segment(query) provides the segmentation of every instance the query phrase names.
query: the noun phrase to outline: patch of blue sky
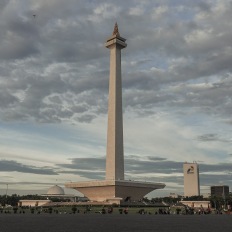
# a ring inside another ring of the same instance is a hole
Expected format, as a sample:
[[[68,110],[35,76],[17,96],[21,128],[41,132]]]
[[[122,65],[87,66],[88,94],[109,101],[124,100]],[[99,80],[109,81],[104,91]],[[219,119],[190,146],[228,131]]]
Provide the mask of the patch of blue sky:
[[[1,122],[2,131],[7,130],[9,135],[2,134],[1,139],[1,144],[6,145],[23,147],[26,149],[33,149],[37,150],[50,152],[54,154],[57,150],[60,153],[69,154],[69,156],[76,154],[78,150],[78,146],[82,147],[84,146],[89,147],[101,146],[101,143],[99,146],[99,139],[91,137],[91,135],[77,128],[66,127],[66,126],[59,124],[39,124],[39,125],[31,123],[11,123],[9,124]]]
[[[76,127],[58,124],[45,124],[13,123],[9,124],[3,123],[5,130],[8,130],[8,136],[4,135],[0,136],[3,145],[11,147],[20,148],[26,152],[29,153],[34,150],[34,152],[38,150],[41,154],[44,153],[44,155],[48,154],[52,157],[64,157],[64,160],[69,158],[76,157],[80,157],[105,156],[105,141],[103,141],[93,132],[85,131],[80,127],[76,126]]]

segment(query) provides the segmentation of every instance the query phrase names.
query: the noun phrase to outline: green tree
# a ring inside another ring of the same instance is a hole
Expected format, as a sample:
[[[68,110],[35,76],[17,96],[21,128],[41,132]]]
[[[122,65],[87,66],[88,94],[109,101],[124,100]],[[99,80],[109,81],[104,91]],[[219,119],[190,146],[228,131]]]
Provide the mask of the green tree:
[[[73,214],[75,214],[77,210],[77,208],[75,204],[74,206],[73,204],[72,209]]]

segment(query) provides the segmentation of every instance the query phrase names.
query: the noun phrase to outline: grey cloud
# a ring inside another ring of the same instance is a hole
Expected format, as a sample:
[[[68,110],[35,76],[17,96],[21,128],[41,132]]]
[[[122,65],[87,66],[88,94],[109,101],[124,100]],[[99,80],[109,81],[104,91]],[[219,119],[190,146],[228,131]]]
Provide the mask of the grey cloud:
[[[97,180],[98,179],[104,179],[105,177],[105,173],[103,170],[102,172],[98,171],[90,171],[76,170],[78,171],[73,170],[71,171],[62,171],[59,173],[64,174],[72,174],[77,175],[81,177],[85,177],[85,178]]]
[[[232,163],[220,163],[218,164],[201,164],[200,167],[200,171],[201,173],[210,172],[223,172],[229,174],[231,172],[232,168]]]
[[[168,183],[175,183],[181,186],[183,185],[183,162],[179,162],[171,161],[165,159],[161,157],[154,157],[150,156],[146,157],[134,156],[125,156],[125,175],[127,179],[153,181]],[[105,158],[101,157],[102,158],[81,158],[71,159],[71,164],[61,164],[57,165],[60,169],[59,173],[66,173],[75,174],[86,178],[93,179],[104,179],[105,175]],[[215,164],[199,163],[200,180],[201,186],[208,186],[221,183],[222,182],[229,184],[231,176],[232,163],[223,163]],[[157,174],[154,178],[153,174]]]
[[[165,80],[164,73],[161,73],[157,71],[149,72],[143,71],[139,71],[139,70],[127,74],[127,75],[123,80],[123,88],[129,89],[148,90],[157,90],[159,89],[161,84],[163,84]]]
[[[227,143],[231,143],[231,140],[223,138],[221,138],[216,134],[206,134],[202,135],[197,137],[199,138],[196,138],[200,141],[205,142],[211,142],[215,141]]]
[[[199,6],[200,10],[206,11],[204,12],[210,12],[211,10],[211,5],[210,4],[206,2],[201,1],[198,3],[198,8]]]
[[[189,106],[194,107],[194,112],[201,112],[205,113],[209,115],[216,115],[223,118],[227,118],[231,112],[231,107],[228,107],[231,105],[229,92],[231,91],[232,84],[230,80],[226,78],[214,84],[207,83],[200,85],[194,85],[190,86],[183,84],[178,86],[175,91],[175,94],[173,94],[173,99],[168,102],[167,101],[167,105],[174,106],[182,108],[182,110],[186,109],[190,109]],[[224,104],[228,105],[226,108]]]
[[[84,114],[86,115],[81,115],[83,116],[78,117],[78,121],[81,122],[85,122],[89,123],[90,122],[95,118],[98,117],[96,115],[92,115]]]
[[[58,164],[57,166],[61,168],[60,174],[61,173],[76,174],[83,177],[91,179],[103,179],[105,176],[105,158],[74,158],[76,159],[71,159],[71,164]]]
[[[215,141],[218,140],[217,135],[215,134],[206,134],[204,135],[198,136],[198,140],[205,142],[211,141]]]
[[[6,5],[7,7],[7,3],[10,1],[8,0],[2,0],[0,3],[0,9],[3,10]]]
[[[11,172],[16,171],[14,172],[29,173],[33,174],[48,175],[57,175],[57,174],[52,168],[46,167],[38,168],[40,167],[25,165],[20,163],[12,160],[0,160],[0,172]]]
[[[87,111],[88,110],[88,106],[85,102],[83,105],[83,103],[80,105],[73,105],[72,110],[77,113],[82,113]]]
[[[165,159],[161,157],[153,157],[149,156],[142,159],[138,156],[125,156],[125,168],[127,171],[127,173],[135,174],[148,173],[172,174],[174,175],[179,173],[183,173],[183,162],[179,162],[171,161]],[[57,165],[57,166],[74,170],[78,171],[83,171],[90,170],[95,169],[93,171],[99,172],[103,172],[105,169],[105,158],[103,157],[101,158],[79,158],[71,159],[71,164],[61,164]],[[200,173],[215,172],[227,172],[229,173],[232,167],[232,163],[227,163],[211,164],[201,163],[199,165],[200,169]]]
[[[0,104],[0,108],[7,108],[11,106],[9,105],[11,105],[18,102],[18,99],[10,94],[7,90],[2,90],[0,93],[0,100],[1,98]]]
[[[65,168],[66,168],[78,170],[92,170],[93,166],[95,171],[98,170],[100,170],[101,171],[105,169],[105,158],[73,158],[75,159],[71,159],[71,164],[65,164],[57,165]]]
[[[160,157],[156,157],[148,156],[147,158],[152,161],[165,161],[168,159]]]
[[[224,174],[224,175],[222,174],[218,175],[210,174],[206,174],[202,173],[201,175],[200,173],[200,182],[201,186],[203,185],[207,186],[218,185],[229,185],[230,187],[231,181],[231,174]]]
[[[0,59],[4,60],[4,59],[8,60],[9,59],[23,59],[30,56],[35,55],[39,53],[38,42],[37,44],[38,33],[35,27],[31,21],[26,21],[22,18],[15,16],[18,18],[11,18],[7,21],[8,20],[4,20],[5,24],[4,23],[2,30],[6,32],[5,33],[1,33],[0,52]]]
[[[179,162],[167,161],[145,160],[125,159],[125,163],[126,169],[129,173],[137,174],[146,173],[164,173],[168,174],[175,173],[181,173],[183,168],[183,163]]]
[[[176,175],[170,176],[164,176],[150,177],[148,173],[146,177],[146,178],[134,175],[129,174],[131,173],[126,173],[127,179],[131,179],[141,181],[145,181],[156,182],[165,183],[166,185],[165,189],[163,190],[166,190],[166,188],[170,188],[169,183],[175,183],[175,187],[172,187],[176,190],[174,191],[177,191],[179,185],[181,187],[181,191],[183,191],[183,176],[174,176]]]
[[[22,181],[10,181],[10,183],[6,181],[1,181],[2,184],[7,184],[11,186],[16,185],[22,185],[31,186],[35,185],[36,186],[40,185],[44,187],[45,186],[49,187],[48,188],[54,185],[55,184],[59,185],[63,185],[65,183],[63,182],[55,182],[57,183],[51,182],[38,182]]]
[[[107,113],[108,82],[109,70],[109,52],[104,46],[105,41],[112,32],[114,22],[118,21],[120,33],[127,39],[128,47],[122,51],[123,104],[125,113],[130,109],[139,116],[153,115],[162,110],[180,118],[189,114],[200,113],[217,119],[231,126],[232,102],[231,93],[232,89],[231,48],[231,25],[232,4],[228,1],[207,2],[199,0],[193,1],[155,1],[122,1],[87,1],[80,3],[75,0],[59,1],[38,1],[36,10],[29,2],[0,0],[0,9],[0,119],[6,121],[36,121],[41,123],[84,122],[90,122],[99,115]],[[182,173],[182,163],[169,161],[158,157],[149,157],[145,160],[138,160],[134,157],[126,157],[125,163],[128,176],[138,174],[138,178],[143,174],[156,172],[165,174],[176,175]],[[96,164],[96,172],[87,173],[92,166],[86,164],[87,160],[75,160],[68,166],[64,166],[65,172],[75,173],[81,176],[95,179],[103,177],[104,167],[104,159],[90,161]],[[199,135],[196,139],[203,142],[232,142],[217,131],[210,134]],[[229,164],[207,165],[200,165],[201,172],[221,172],[231,169]],[[163,180],[181,183],[181,177],[171,177],[163,176]],[[212,177],[217,181],[224,177],[220,173],[216,176],[209,174],[205,183]],[[28,172],[32,171],[37,168],[24,166],[20,168],[20,164],[14,164],[21,170],[28,168]],[[130,14],[133,7],[138,7],[142,14]],[[163,6],[164,12],[155,11]],[[47,168],[47,172],[56,172]]]
[[[160,157],[150,157],[149,156],[147,160],[139,160],[137,156],[131,156],[129,157],[125,157],[125,167],[129,174],[130,173],[135,173],[139,174],[140,173],[144,173],[149,172],[147,173],[158,172],[165,173],[182,172],[182,167],[183,163],[181,163],[170,161],[164,161],[166,160]],[[77,171],[78,173],[81,172],[79,171],[92,170],[94,166],[94,171],[98,172],[99,171],[104,172],[105,170],[105,158],[74,158],[76,159],[72,159],[71,164],[65,164],[57,165],[63,168],[73,169]]]
[[[172,72],[179,74],[177,75],[179,76],[175,75],[175,80],[178,81],[182,81],[190,79],[195,79],[203,77],[208,77],[216,74],[220,76],[224,73],[224,74],[227,72],[231,73],[231,65],[230,67],[231,54],[228,53],[228,51],[217,51],[218,55],[211,54],[207,57],[200,60],[194,59],[196,60],[192,62],[190,61],[186,63],[188,64],[179,64],[173,68]],[[202,48],[198,49],[202,51]],[[211,46],[214,47],[214,45]],[[209,50],[211,49],[210,47]]]
[[[119,26],[121,34],[127,38],[128,46],[123,53],[123,98],[125,110],[131,106],[139,115],[148,115],[153,113],[154,106],[164,110],[183,111],[193,110],[211,115],[216,115],[225,119],[231,115],[231,57],[231,33],[229,21],[232,11],[231,4],[223,3],[226,7],[224,14],[213,12],[215,5],[201,1],[190,3],[182,2],[178,3],[158,1],[155,5],[148,1],[139,6],[145,13],[138,15],[129,13],[133,7],[138,6],[136,1],[126,2],[120,1],[120,8],[114,8],[116,2],[110,1],[106,3],[104,1],[79,3],[73,0],[67,2],[57,1],[50,3],[40,2],[36,10],[30,5],[24,10],[15,11],[16,6],[9,2],[10,6],[5,9],[6,1],[1,2],[2,9],[0,28],[0,53],[1,59],[0,84],[1,102],[0,117],[4,120],[35,120],[41,122],[49,122],[59,123],[65,121],[91,122],[97,115],[107,113],[108,78],[109,72],[109,51],[103,46],[107,36],[111,34],[116,15],[120,14]],[[189,82],[207,84],[207,77],[209,82],[214,84],[209,88],[187,87]],[[164,17],[158,17],[154,20],[154,12],[160,5],[165,7]],[[118,9],[108,15],[107,10]],[[197,18],[195,14],[203,14],[202,18]],[[178,91],[173,87],[179,87]],[[34,12],[37,16],[33,17]]]
[[[133,168],[128,166],[127,173],[128,178],[135,178],[139,180],[154,181],[162,182],[167,183],[167,188],[169,182],[174,183],[179,185],[183,185],[183,162],[173,162],[165,161],[161,163],[159,162],[157,163],[155,162],[151,165],[138,162],[135,166],[136,161],[133,161],[134,165]],[[225,184],[230,185],[231,179],[231,175],[232,163],[221,163],[217,164],[199,164],[200,180],[200,186],[208,186],[221,184]],[[159,176],[154,177],[148,175],[153,173],[158,173]],[[146,178],[140,176],[135,174],[142,174],[146,174]],[[171,174],[168,176],[164,175],[166,174]]]

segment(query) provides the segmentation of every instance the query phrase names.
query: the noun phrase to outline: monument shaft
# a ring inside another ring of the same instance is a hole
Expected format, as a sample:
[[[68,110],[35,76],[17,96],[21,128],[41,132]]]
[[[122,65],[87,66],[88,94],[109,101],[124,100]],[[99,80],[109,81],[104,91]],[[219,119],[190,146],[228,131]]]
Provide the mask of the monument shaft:
[[[121,63],[121,50],[127,46],[124,38],[120,37],[116,23],[114,30],[113,35],[107,40],[106,47],[110,49],[110,67],[109,88],[108,111],[108,122],[107,141],[106,164],[106,180],[124,180],[124,159],[123,136],[123,128],[122,105],[122,98]]]

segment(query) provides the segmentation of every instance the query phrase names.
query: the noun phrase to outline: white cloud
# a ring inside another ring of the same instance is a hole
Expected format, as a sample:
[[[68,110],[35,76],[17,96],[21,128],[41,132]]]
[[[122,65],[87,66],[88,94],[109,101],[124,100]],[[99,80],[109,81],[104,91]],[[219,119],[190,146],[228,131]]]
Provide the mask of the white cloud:
[[[117,16],[120,12],[121,8],[117,5],[110,3],[101,3],[94,9],[93,10],[93,15],[90,15],[89,18],[91,21],[96,22],[103,22],[101,21],[106,20],[112,18],[116,18]]]
[[[129,9],[129,15],[131,15],[140,16],[144,14],[144,10],[140,4],[139,6],[133,7]]]
[[[168,6],[166,5],[160,5],[162,6],[155,7],[152,12],[152,19],[157,20],[155,19],[159,19],[165,15],[165,12],[166,14],[169,10]]]

